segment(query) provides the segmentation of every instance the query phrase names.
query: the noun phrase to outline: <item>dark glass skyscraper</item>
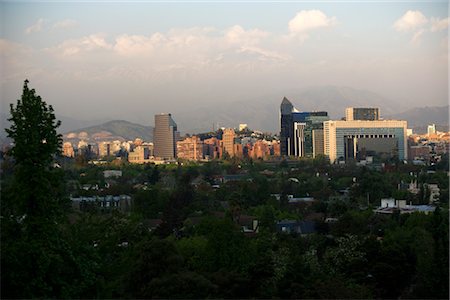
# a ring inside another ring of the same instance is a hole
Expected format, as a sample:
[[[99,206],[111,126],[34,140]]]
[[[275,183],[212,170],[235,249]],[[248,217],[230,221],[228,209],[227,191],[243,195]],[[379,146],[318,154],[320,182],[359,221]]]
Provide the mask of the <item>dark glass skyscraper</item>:
[[[319,145],[323,144],[323,141],[317,141],[317,138],[323,137],[323,134],[319,131],[323,130],[323,122],[329,120],[327,112],[299,112],[286,97],[284,97],[280,107],[281,120],[280,141],[280,149],[281,155],[304,157],[312,157],[323,152],[323,147],[319,147],[321,152],[317,152],[318,149],[314,149],[314,144]]]
[[[285,97],[284,97],[280,106],[281,131],[280,132],[280,149],[281,155],[291,155],[293,152],[293,148],[292,144],[293,138],[293,114],[294,108],[291,102]]]

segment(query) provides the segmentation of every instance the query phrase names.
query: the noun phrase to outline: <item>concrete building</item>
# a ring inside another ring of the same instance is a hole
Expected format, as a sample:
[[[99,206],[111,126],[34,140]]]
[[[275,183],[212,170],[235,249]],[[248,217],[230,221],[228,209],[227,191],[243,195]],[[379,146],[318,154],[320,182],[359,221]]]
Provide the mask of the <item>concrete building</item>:
[[[223,145],[224,152],[227,152],[231,158],[232,157],[235,156],[235,145],[234,141],[235,137],[235,133],[234,129],[230,128],[226,128],[228,129],[224,129],[222,137]]]
[[[270,153],[270,148],[266,140],[259,140],[255,142],[252,147],[248,154],[249,157],[254,159],[263,158],[269,157],[271,152]]]
[[[381,119],[380,118],[379,108],[358,108],[348,107],[350,108],[346,108],[346,118],[345,116],[346,121],[363,120],[369,120],[373,121]]]
[[[101,142],[98,144],[99,150],[99,156],[101,157],[110,156],[112,154],[111,147],[111,143],[109,142]]]
[[[271,153],[275,156],[281,156],[281,152],[280,141],[273,141],[272,144],[273,153]]]
[[[427,134],[430,135],[436,134],[436,125],[434,124],[430,124],[429,126],[428,124],[427,130]]]
[[[403,160],[408,158],[407,151],[407,138],[406,133],[407,125],[407,121],[392,120],[370,121],[357,120],[355,121],[328,121],[324,122],[324,152],[329,158],[332,163],[338,160],[363,159],[367,156],[372,156],[379,155],[393,157],[398,157],[398,159]]]
[[[248,124],[242,123],[240,124],[239,125],[239,130],[240,132],[244,130],[248,129]]]
[[[74,157],[75,155],[74,149],[71,143],[69,142],[64,142],[63,147],[63,155],[67,157]]]
[[[323,155],[325,154],[324,149],[324,133],[323,129],[313,129],[312,132],[313,155],[313,157],[317,157],[319,155]]]
[[[204,154],[205,158],[210,159],[216,159],[221,157],[222,153],[221,145],[220,144],[220,140],[214,137],[210,138],[203,141],[204,145]]]
[[[199,160],[203,159],[203,143],[200,139],[200,138],[196,136],[193,136],[177,142],[177,157],[181,159],[192,160]]]
[[[171,113],[163,113],[155,115],[155,123],[153,139],[154,139],[154,155],[159,158],[166,159],[170,160],[176,158],[176,143],[178,134],[177,129],[177,125],[172,118]]]
[[[153,143],[141,143],[140,145],[135,147],[128,155],[128,160],[130,163],[134,163],[141,164],[152,162],[152,158],[154,157],[153,148]]]
[[[409,147],[408,154],[409,158],[414,160],[415,159],[429,159],[431,154],[432,149],[431,146],[427,145],[413,145]]]

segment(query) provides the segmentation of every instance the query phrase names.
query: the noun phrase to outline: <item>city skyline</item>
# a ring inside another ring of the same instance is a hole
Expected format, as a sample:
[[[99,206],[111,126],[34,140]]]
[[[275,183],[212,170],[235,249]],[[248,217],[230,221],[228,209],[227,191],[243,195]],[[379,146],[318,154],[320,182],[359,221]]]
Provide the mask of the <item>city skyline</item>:
[[[0,47],[3,53],[2,94],[2,111],[7,112],[8,103],[17,100],[22,80],[27,77],[44,97],[63,116],[77,116],[81,119],[124,119],[145,124],[151,123],[148,117],[164,110],[179,115],[186,109],[194,110],[219,103],[226,105],[270,94],[279,94],[273,100],[275,107],[285,91],[300,90],[313,86],[345,86],[372,91],[391,99],[399,106],[415,107],[421,104],[440,106],[448,104],[448,50],[448,3],[442,1],[428,2],[375,3],[371,2],[349,3],[340,2],[314,3],[309,2],[281,3],[169,3],[141,2],[128,5],[122,3],[82,2],[65,4],[33,2],[2,2],[3,30],[1,34]],[[293,99],[302,111],[302,99]]]

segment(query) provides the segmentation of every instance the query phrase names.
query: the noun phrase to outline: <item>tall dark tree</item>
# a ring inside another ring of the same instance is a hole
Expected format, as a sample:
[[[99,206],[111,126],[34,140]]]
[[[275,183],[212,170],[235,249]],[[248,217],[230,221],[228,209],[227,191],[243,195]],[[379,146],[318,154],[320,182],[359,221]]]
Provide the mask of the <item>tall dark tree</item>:
[[[34,227],[29,230],[39,230],[40,226],[35,227],[35,222],[42,223],[53,222],[60,216],[64,201],[61,192],[61,181],[54,164],[55,155],[61,153],[62,137],[56,130],[61,123],[55,119],[54,111],[51,105],[47,105],[36,93],[34,89],[29,89],[27,80],[25,79],[22,97],[17,102],[16,106],[10,105],[11,118],[7,119],[11,122],[10,128],[6,129],[7,135],[15,142],[9,154],[14,158],[15,164],[13,191],[14,197],[12,207],[14,214],[20,216],[25,216],[25,223]]]
[[[27,79],[24,83],[22,98],[17,101],[16,107],[11,103],[10,129],[6,129],[8,135],[14,142],[10,154],[14,162],[14,170],[12,179],[2,192],[1,267],[2,298],[19,298],[76,297],[75,288],[70,283],[77,278],[76,274],[80,270],[61,229],[65,217],[64,208],[68,202],[64,192],[64,184],[62,170],[55,167],[55,156],[60,153],[62,141],[61,135],[56,130],[61,121],[56,121],[52,106],[47,104],[36,94],[34,89],[29,89]]]

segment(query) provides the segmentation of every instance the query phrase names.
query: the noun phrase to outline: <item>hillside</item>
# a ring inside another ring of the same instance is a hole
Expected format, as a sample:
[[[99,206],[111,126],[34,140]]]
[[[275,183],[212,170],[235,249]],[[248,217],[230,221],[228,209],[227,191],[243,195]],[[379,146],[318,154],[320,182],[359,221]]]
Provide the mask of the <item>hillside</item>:
[[[402,113],[395,114],[388,116],[394,119],[399,119],[408,120],[408,127],[421,127],[425,126],[429,124],[434,124],[448,127],[449,123],[449,106],[444,106],[440,107],[428,107],[414,108],[406,111]]]
[[[145,126],[138,124],[122,120],[114,120],[98,125],[84,128],[64,133],[64,140],[78,140],[82,139],[90,141],[115,140],[119,140],[123,141],[128,140],[133,140],[137,138],[141,138],[145,141],[153,141],[153,127],[149,126]]]

